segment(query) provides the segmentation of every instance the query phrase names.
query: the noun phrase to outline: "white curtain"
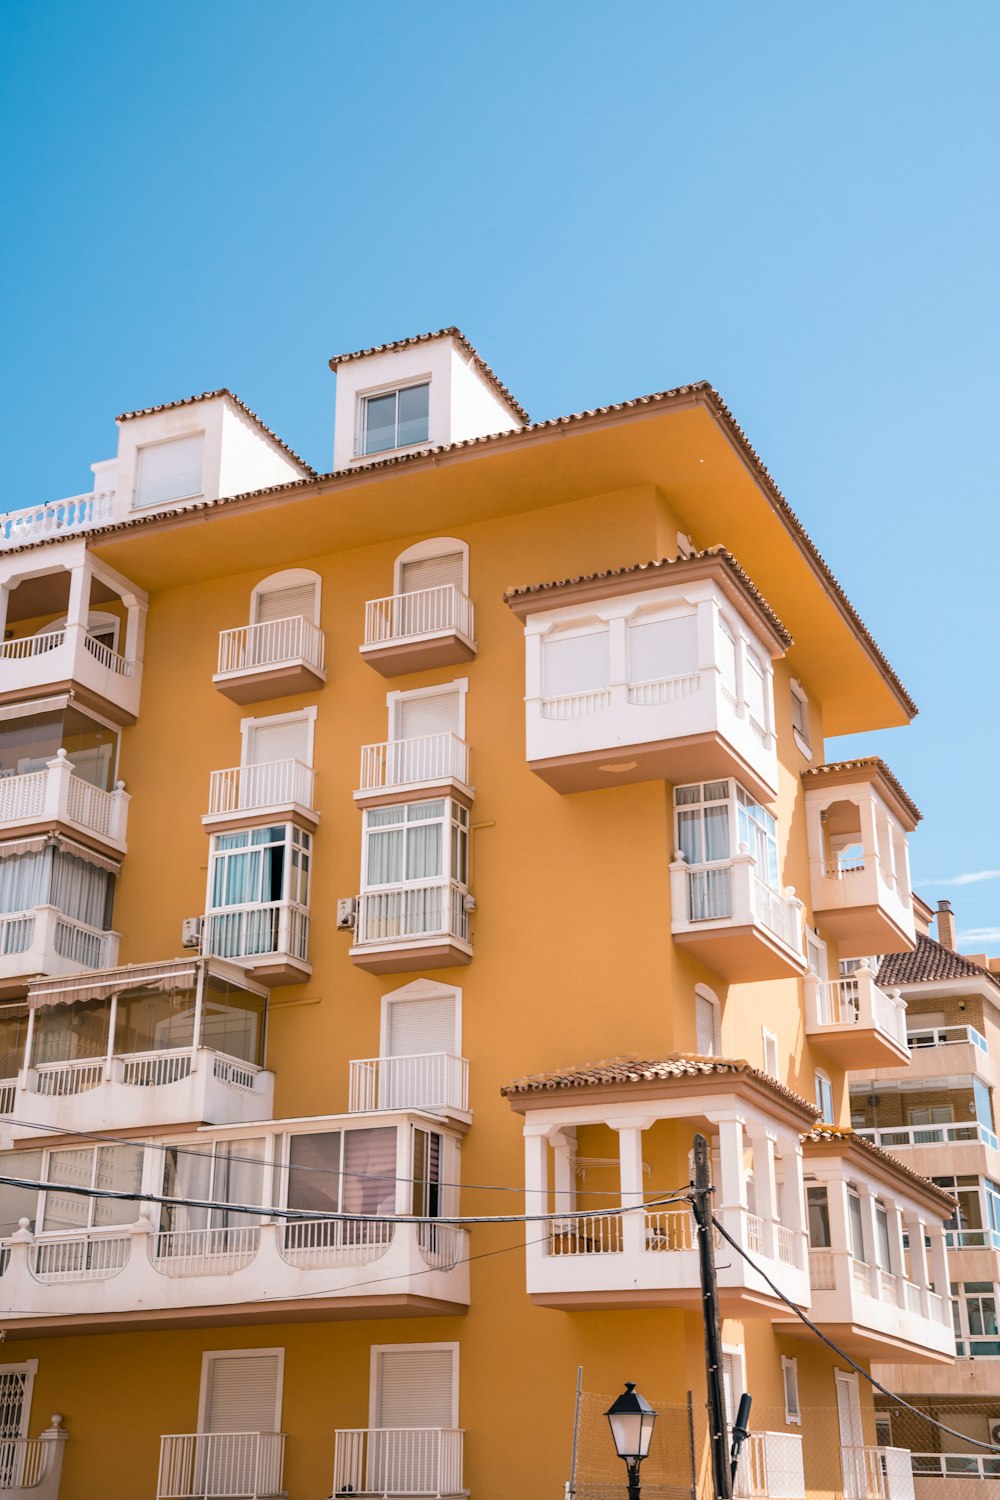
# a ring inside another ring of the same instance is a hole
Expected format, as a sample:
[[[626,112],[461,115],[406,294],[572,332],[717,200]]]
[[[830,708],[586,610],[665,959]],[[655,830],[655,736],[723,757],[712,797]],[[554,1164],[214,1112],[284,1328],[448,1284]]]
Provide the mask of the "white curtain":
[[[109,874],[90,863],[57,849],[53,855],[51,903],[66,916],[96,928],[104,927]]]
[[[0,859],[0,912],[7,913],[25,911],[47,902],[49,883],[49,867],[52,851],[47,848],[34,853]]]

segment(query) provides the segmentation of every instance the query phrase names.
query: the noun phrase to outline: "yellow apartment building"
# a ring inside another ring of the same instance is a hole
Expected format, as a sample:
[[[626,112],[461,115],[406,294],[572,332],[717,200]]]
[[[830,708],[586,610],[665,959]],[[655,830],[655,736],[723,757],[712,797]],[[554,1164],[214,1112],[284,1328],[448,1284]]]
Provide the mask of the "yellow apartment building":
[[[456,328],[337,357],[333,470],[317,475],[228,390],[121,415],[116,457],[95,465],[92,492],[0,517],[0,1204],[0,1487],[19,1500],[320,1500],[336,1496],[558,1496],[568,1477],[578,1366],[587,1391],[617,1393],[626,1377],[665,1409],[704,1408],[705,1371],[697,1247],[686,1193],[694,1133],[711,1140],[716,1216],[735,1241],[718,1249],[727,1402],[753,1393],[753,1431],[736,1482],[741,1497],[910,1500],[910,1456],[878,1441],[871,1388],[774,1294],[777,1286],[855,1361],[947,1366],[955,1356],[944,1229],[952,1197],[851,1129],[846,1071],[906,1064],[905,1004],[862,959],[915,946],[906,841],[920,814],[888,768],[874,757],[827,764],[825,737],[906,724],[915,707],[718,394],[703,383],[535,424]],[[664,1443],[645,1471],[651,1493],[670,1493],[673,1455]],[[709,1493],[699,1426],[688,1493]]]

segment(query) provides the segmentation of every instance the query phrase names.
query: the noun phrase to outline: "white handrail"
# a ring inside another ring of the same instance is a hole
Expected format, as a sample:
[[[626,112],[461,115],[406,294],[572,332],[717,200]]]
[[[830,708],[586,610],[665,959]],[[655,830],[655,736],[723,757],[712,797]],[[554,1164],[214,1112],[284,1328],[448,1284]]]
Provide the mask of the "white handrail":
[[[279,1241],[279,1253],[288,1264],[309,1269],[323,1267],[364,1265],[383,1257],[394,1243],[396,1224],[392,1219],[375,1221],[329,1220],[290,1221],[285,1223]]]
[[[445,584],[436,587],[367,601],[365,608],[365,646],[371,646],[398,640],[452,631],[472,640],[474,615],[472,601],[454,584]]]
[[[304,616],[298,615],[239,627],[219,632],[218,675],[231,674],[302,661],[322,672],[325,660],[325,635],[315,624]]]
[[[273,954],[286,954],[304,962],[308,957],[309,915],[306,910],[290,903],[277,902],[228,908],[206,914],[203,951],[208,956],[236,959],[245,959]]]
[[[427,936],[448,935],[468,941],[469,919],[465,904],[466,891],[455,882],[429,881],[405,886],[362,892],[358,901],[356,943],[360,945]]]
[[[54,1238],[39,1237],[29,1247],[29,1270],[36,1280],[50,1284],[108,1279],[122,1272],[131,1253],[131,1232],[118,1230],[113,1232],[92,1231],[77,1235]]]
[[[350,1060],[349,1111],[353,1113],[385,1109],[415,1108],[468,1110],[468,1089],[469,1067],[467,1059],[442,1052],[414,1055]]]
[[[362,746],[359,789],[364,791],[437,780],[450,777],[467,784],[469,780],[469,752],[467,744],[457,735],[447,732]]]
[[[230,1500],[261,1500],[281,1494],[283,1490],[284,1433],[231,1432],[166,1435],[161,1437],[156,1500],[205,1500],[209,1497],[226,1497]]]
[[[260,1225],[255,1225],[216,1228],[162,1231],[150,1236],[150,1259],[157,1270],[166,1276],[182,1277],[230,1274],[250,1264],[257,1254],[260,1243]]]
[[[214,816],[293,803],[308,809],[313,807],[315,771],[296,758],[280,761],[240,766],[213,771],[210,778],[209,814]]]
[[[550,1222],[546,1252],[552,1256],[564,1256],[616,1254],[623,1250],[621,1216],[610,1215],[575,1215],[564,1220]]]
[[[463,1491],[463,1430],[454,1429],[417,1428],[337,1429],[335,1436],[334,1473],[332,1491],[333,1495],[412,1496],[457,1496]]]
[[[13,510],[0,518],[0,550],[22,545],[27,542],[49,536],[63,536],[84,531],[112,519],[115,492],[107,489]]]

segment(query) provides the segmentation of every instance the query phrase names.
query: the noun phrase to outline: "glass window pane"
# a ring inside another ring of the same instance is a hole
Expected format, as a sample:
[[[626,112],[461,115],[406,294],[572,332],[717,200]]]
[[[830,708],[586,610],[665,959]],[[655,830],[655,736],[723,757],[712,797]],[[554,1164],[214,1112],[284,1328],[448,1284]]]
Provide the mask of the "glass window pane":
[[[38,1189],[0,1184],[0,1236],[7,1237],[19,1228],[19,1220],[23,1217],[29,1219],[29,1226],[32,1231],[36,1228]],[[42,1151],[18,1151],[1,1154],[0,1159],[0,1171],[3,1175],[36,1181],[42,1181]]]
[[[365,412],[364,453],[371,454],[387,450],[396,447],[396,392],[382,396],[368,398],[365,403]]]
[[[396,1128],[386,1127],[345,1132],[343,1211],[352,1213],[392,1215],[395,1211]]]
[[[727,805],[716,805],[705,808],[705,827],[706,857],[707,861],[725,860],[730,857],[729,821]]]
[[[401,389],[398,394],[398,423],[397,446],[404,446],[428,441],[429,432],[429,384]]]
[[[825,1186],[807,1187],[808,1232],[810,1245],[814,1248],[830,1248],[831,1240],[828,1194]]]
[[[195,992],[193,987],[163,992],[156,989],[137,989],[120,993],[117,998],[117,1007],[114,1051],[120,1054],[187,1048],[194,1044],[194,1026]]]
[[[36,1015],[32,1062],[37,1065],[102,1057],[108,1052],[110,1016],[110,999],[103,998],[40,1007]]]
[[[324,1213],[340,1212],[340,1175],[341,1131],[291,1136],[289,1144],[289,1167],[287,1175],[287,1207],[295,1209]]]
[[[442,825],[438,823],[423,824],[407,829],[405,879],[410,880],[426,879],[442,875]]]
[[[142,1183],[143,1146],[121,1146],[97,1148],[95,1186],[101,1189],[138,1195]],[[93,1202],[92,1223],[95,1227],[135,1223],[139,1213],[137,1197],[120,1199],[100,1199]]]

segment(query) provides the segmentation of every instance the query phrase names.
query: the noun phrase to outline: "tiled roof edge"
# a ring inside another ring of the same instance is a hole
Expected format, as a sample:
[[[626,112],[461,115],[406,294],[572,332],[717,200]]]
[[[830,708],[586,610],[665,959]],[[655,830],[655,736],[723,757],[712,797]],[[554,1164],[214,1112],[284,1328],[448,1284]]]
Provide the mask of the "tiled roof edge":
[[[520,404],[458,327],[451,326],[434,331],[334,356],[329,361],[330,368],[335,372],[338,366],[362,358],[395,351],[450,336],[465,350],[488,381],[497,391],[508,405],[526,425],[530,423],[529,413]]]
[[[803,1143],[811,1141],[819,1143],[841,1141],[856,1147],[891,1168],[895,1172],[910,1179],[922,1189],[941,1200],[943,1204],[953,1207],[956,1200],[929,1178],[917,1172],[891,1153],[852,1130],[819,1123],[801,1136]]]
[[[610,578],[625,577],[651,569],[676,569],[683,571],[685,567],[707,560],[717,559],[723,562],[767,619],[787,650],[793,643],[793,638],[736,558],[721,544],[674,559],[663,558],[532,585],[521,586],[507,591],[503,597],[505,604],[530,595],[542,594],[570,586],[595,582]]]
[[[317,472],[308,464],[281,438],[244,402],[228,388],[219,388],[170,402],[122,413],[116,417],[116,422],[121,423],[135,418],[181,408],[216,398],[226,397],[238,407],[275,443],[306,471],[307,478],[318,478]]]
[[[882,955],[876,981],[892,985],[904,986],[911,984],[945,982],[967,978],[985,978],[1000,990],[1000,976],[948,948],[927,934],[920,933],[917,937],[916,947],[911,951]],[[925,962],[923,968],[930,968],[935,961],[951,968],[951,973],[920,973],[921,961],[930,950],[930,962]],[[914,975],[897,976],[893,971],[894,963],[904,969],[911,963],[918,972]]]
[[[862,770],[873,767],[877,769],[893,790],[916,822],[922,821],[923,816],[920,810],[883,759],[875,755],[846,761],[825,764],[808,768],[801,773],[802,779],[811,778],[820,778],[826,774],[847,771]]]

